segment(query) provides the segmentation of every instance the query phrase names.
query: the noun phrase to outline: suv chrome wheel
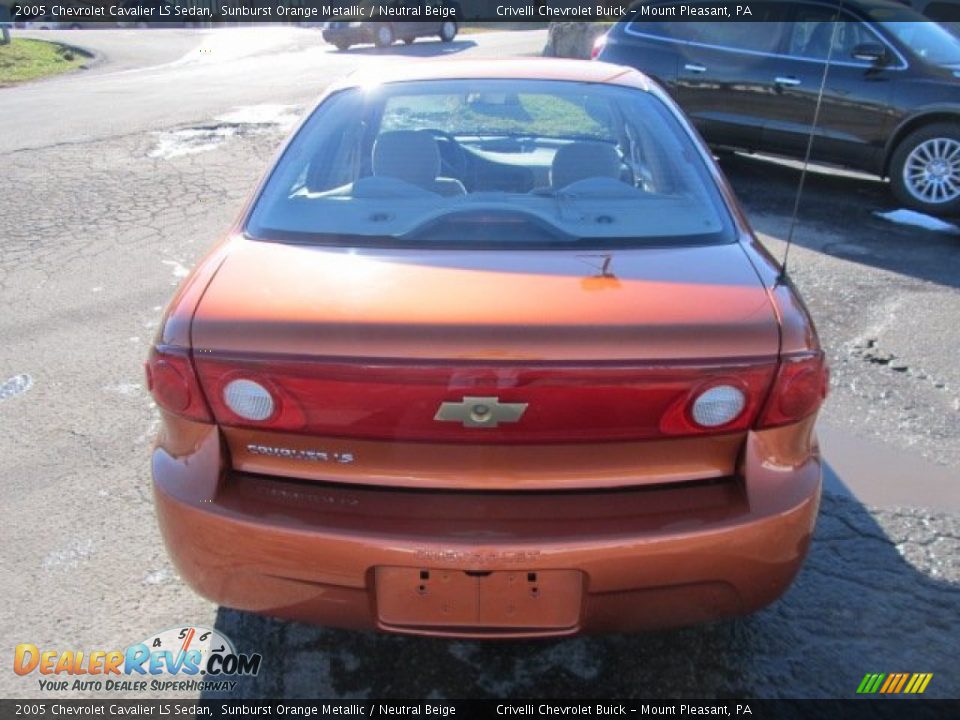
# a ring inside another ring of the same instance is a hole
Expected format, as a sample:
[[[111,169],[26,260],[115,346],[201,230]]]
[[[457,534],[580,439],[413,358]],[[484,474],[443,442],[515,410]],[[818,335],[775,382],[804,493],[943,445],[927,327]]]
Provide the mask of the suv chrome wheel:
[[[901,140],[890,157],[888,174],[893,192],[897,199],[907,207],[938,216],[960,216],[960,123],[950,121],[930,124],[918,128]]]
[[[948,203],[960,198],[960,141],[952,138],[940,137],[926,140],[915,147],[907,157],[903,170],[904,187],[919,201],[933,204]]]

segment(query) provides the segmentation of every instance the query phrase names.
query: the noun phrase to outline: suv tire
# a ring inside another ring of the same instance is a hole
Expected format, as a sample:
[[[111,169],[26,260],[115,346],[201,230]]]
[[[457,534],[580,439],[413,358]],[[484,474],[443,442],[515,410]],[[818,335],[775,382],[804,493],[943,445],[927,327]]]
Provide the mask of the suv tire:
[[[897,199],[909,207],[919,211],[939,216],[960,214],[960,123],[940,122],[924,126],[912,132],[899,143],[892,155],[889,172],[892,190]]]

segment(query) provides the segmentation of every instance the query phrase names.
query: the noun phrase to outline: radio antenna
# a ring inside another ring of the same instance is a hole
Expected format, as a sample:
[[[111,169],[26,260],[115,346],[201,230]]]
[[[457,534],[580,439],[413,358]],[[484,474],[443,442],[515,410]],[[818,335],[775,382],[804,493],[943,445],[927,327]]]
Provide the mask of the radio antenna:
[[[808,137],[801,174],[799,180],[787,236],[786,245],[780,271],[777,280],[778,285],[787,279],[787,264],[798,219],[798,214],[807,174],[815,135],[818,125],[823,97],[825,90],[837,32],[840,9],[839,4],[834,13],[829,44],[819,87],[812,124]]]

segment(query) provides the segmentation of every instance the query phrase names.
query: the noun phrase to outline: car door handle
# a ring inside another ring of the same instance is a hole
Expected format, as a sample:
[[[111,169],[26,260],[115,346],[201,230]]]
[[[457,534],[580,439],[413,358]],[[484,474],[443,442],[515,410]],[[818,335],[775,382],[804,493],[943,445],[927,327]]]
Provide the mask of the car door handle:
[[[779,86],[797,86],[801,85],[801,80],[795,77],[789,76],[777,76],[774,80],[775,84]]]
[[[698,74],[704,73],[707,69],[705,65],[694,63],[688,63],[684,65],[684,69],[690,72]]]

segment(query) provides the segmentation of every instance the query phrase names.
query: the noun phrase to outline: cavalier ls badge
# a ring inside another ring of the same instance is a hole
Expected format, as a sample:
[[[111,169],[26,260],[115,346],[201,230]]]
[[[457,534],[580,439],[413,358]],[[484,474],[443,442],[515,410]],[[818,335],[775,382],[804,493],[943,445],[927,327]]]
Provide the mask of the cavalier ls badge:
[[[482,397],[466,396],[459,402],[445,402],[441,403],[434,418],[436,421],[451,422],[461,422],[464,427],[485,428],[496,428],[500,422],[517,422],[523,415],[528,405],[527,403],[501,403],[498,397]]]

